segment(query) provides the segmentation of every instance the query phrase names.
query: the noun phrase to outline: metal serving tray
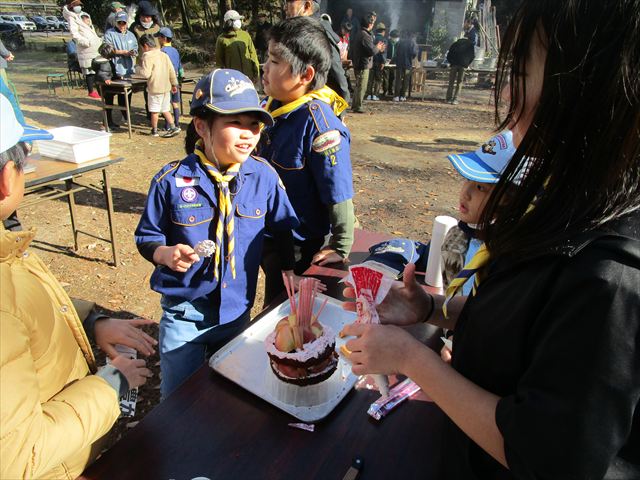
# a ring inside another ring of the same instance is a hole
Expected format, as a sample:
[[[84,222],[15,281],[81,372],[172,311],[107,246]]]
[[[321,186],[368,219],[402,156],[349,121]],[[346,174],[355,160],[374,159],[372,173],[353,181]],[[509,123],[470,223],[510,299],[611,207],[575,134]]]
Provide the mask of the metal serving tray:
[[[210,358],[209,365],[217,372],[259,397],[304,422],[316,422],[326,417],[347,394],[359,378],[352,373],[350,365],[340,356],[337,369],[329,379],[317,385],[305,387],[299,387],[287,384],[277,379],[271,370],[268,357],[264,345],[264,340],[274,329],[277,322],[291,312],[288,299],[218,351]],[[345,324],[355,322],[355,313],[343,310],[340,301],[318,293],[313,310],[317,312],[326,297],[328,302],[320,318],[321,323],[331,328],[336,333],[336,351],[347,341],[337,336]]]

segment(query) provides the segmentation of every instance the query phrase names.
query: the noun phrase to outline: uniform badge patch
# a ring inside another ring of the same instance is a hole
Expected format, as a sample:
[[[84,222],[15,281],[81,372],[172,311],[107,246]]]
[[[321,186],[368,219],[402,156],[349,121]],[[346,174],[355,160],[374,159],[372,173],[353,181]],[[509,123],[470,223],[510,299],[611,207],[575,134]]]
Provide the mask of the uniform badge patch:
[[[183,188],[180,195],[181,195],[182,200],[188,203],[192,203],[197,197],[197,193],[195,189],[191,187],[185,187],[187,188]]]
[[[314,152],[320,153],[324,152],[332,148],[338,147],[341,142],[341,133],[337,130],[331,130],[317,136],[314,140],[312,144],[312,148]]]
[[[176,183],[176,187],[184,187],[195,186],[199,185],[199,177],[189,177],[178,175],[176,175],[175,179]]]

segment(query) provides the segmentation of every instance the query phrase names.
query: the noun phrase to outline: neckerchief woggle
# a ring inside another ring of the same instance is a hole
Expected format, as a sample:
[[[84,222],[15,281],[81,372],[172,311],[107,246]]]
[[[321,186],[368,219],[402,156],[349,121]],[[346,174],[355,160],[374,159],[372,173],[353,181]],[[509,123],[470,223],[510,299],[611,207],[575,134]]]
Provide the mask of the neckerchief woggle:
[[[348,107],[348,103],[338,94],[328,86],[325,86],[319,89],[309,92],[297,99],[281,106],[272,111],[271,109],[273,98],[269,97],[264,107],[272,116],[274,118],[293,111],[302,105],[310,102],[313,100],[319,100],[331,106],[336,116],[338,116]]]
[[[235,245],[234,236],[234,217],[232,209],[232,204],[229,187],[229,182],[238,174],[241,164],[237,163],[233,164],[223,173],[220,172],[218,164],[211,161],[207,158],[204,149],[202,139],[197,141],[194,153],[198,156],[200,163],[214,181],[218,188],[218,205],[219,209],[218,220],[216,228],[216,249],[214,255],[214,275],[216,280],[220,279],[222,269],[221,260],[221,249],[223,242],[225,231],[226,233],[226,249],[229,266],[234,279],[236,278],[235,259],[234,249]]]

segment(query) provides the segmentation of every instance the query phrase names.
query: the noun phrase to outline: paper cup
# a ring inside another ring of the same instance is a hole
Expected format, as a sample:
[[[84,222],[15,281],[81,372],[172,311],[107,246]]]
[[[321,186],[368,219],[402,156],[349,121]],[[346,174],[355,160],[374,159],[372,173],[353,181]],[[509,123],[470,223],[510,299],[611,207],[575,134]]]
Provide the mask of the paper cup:
[[[441,249],[445,236],[452,227],[456,226],[458,222],[455,218],[448,216],[437,216],[434,221],[429,251],[425,280],[428,285],[439,288],[443,287],[442,272],[442,260]]]

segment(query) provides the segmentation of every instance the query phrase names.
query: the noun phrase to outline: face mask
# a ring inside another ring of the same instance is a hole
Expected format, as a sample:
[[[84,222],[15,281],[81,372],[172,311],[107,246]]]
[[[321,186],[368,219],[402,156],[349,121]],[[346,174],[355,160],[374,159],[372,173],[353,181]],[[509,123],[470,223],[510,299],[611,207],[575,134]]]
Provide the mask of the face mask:
[[[396,44],[397,43],[399,39],[397,38],[390,38],[390,40],[392,44]]]
[[[153,21],[149,21],[151,22],[141,22],[141,24],[143,28],[148,29],[152,27],[153,25]]]
[[[234,20],[233,23],[233,28],[237,30],[241,28],[242,24],[242,21],[240,20]]]
[[[80,13],[82,10],[82,6],[74,6],[72,10],[73,10],[74,13]]]

